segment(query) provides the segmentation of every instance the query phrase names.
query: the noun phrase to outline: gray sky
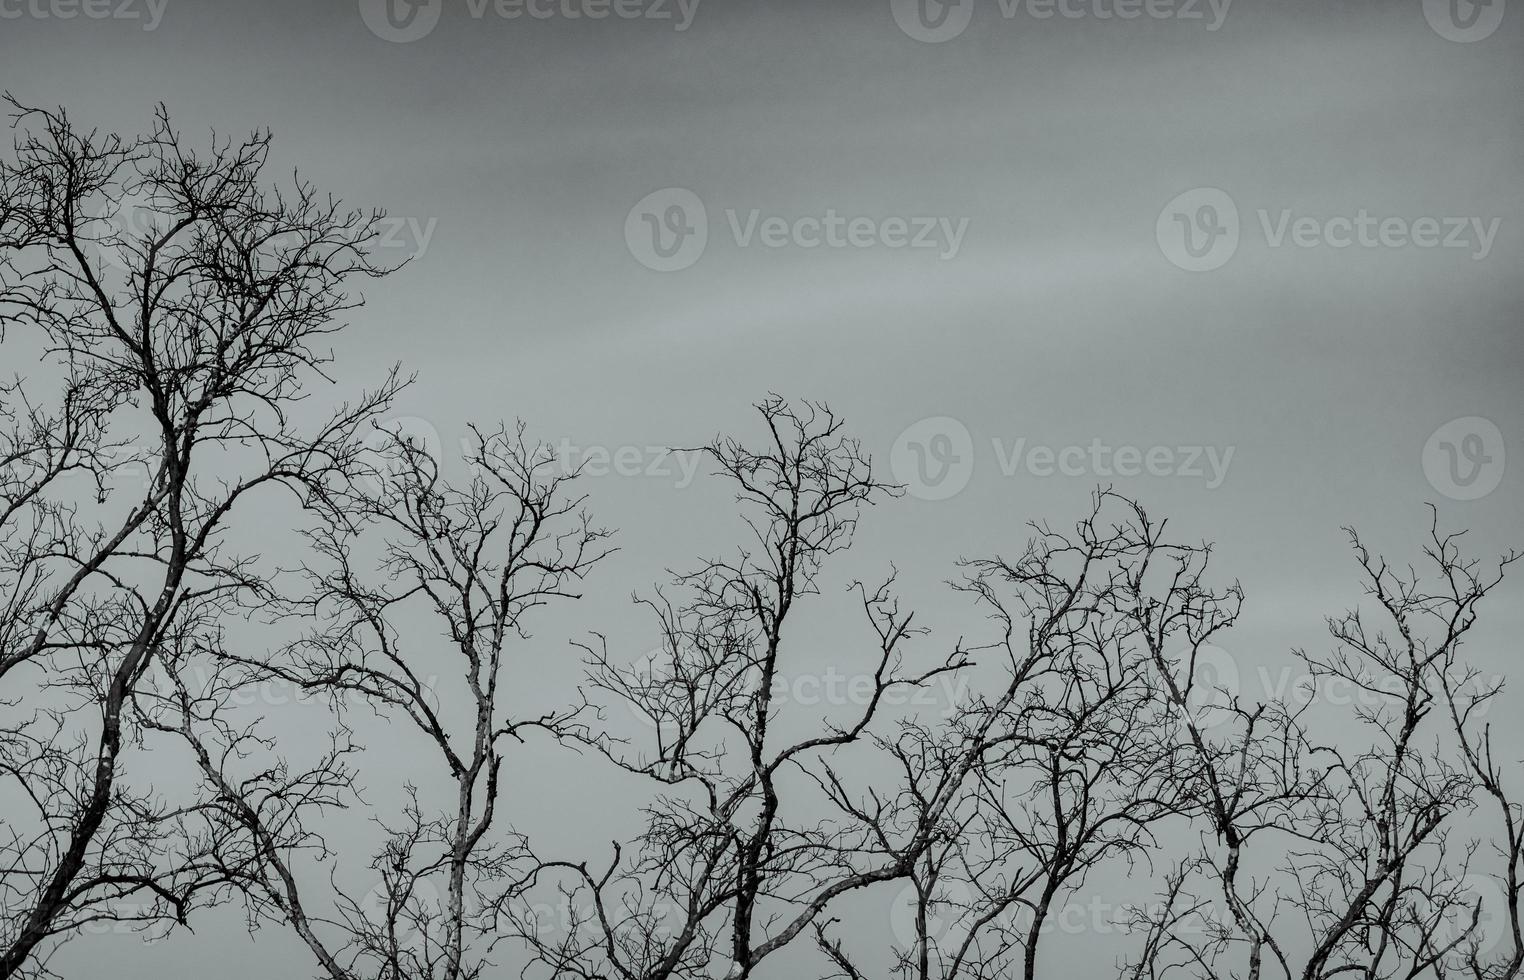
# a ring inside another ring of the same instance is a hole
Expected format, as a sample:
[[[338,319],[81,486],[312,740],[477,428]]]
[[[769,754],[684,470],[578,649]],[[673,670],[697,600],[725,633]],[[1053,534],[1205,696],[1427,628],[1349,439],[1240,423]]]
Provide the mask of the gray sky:
[[[537,435],[574,449],[638,447],[632,474],[590,478],[591,503],[623,547],[574,616],[547,620],[536,643],[553,678],[575,678],[565,640],[583,629],[635,629],[628,592],[735,537],[724,492],[669,469],[645,447],[697,444],[719,431],[756,435],[750,403],[769,392],[828,400],[912,494],[870,515],[850,567],[864,575],[898,561],[909,599],[956,635],[972,618],[941,586],[957,556],[1019,551],[1025,520],[1077,518],[1095,484],[1113,482],[1194,537],[1216,540],[1221,574],[1242,579],[1250,600],[1231,652],[1245,676],[1297,645],[1321,646],[1321,618],[1359,599],[1340,526],[1351,522],[1397,557],[1414,556],[1430,500],[1486,554],[1524,542],[1524,279],[1524,11],[1516,0],[1485,38],[1447,24],[1445,3],[1240,0],[1199,17],[1107,17],[1127,0],[1073,0],[1046,19],[1042,2],[975,0],[941,29],[967,28],[937,43],[891,0],[828,3],[701,0],[685,29],[675,0],[658,17],[569,18],[560,0],[546,19],[473,14],[470,0],[445,0],[427,36],[400,42],[378,36],[355,1],[111,0],[136,19],[61,18],[71,0],[0,0],[0,84],[28,103],[65,104],[80,122],[135,133],[160,99],[187,133],[272,128],[279,162],[356,205],[384,207],[399,219],[397,255],[417,254],[403,272],[376,284],[339,349],[342,384],[359,386],[398,360],[420,377],[399,408],[453,448],[470,422],[522,417]],[[220,920],[191,939],[110,963],[114,977],[185,975],[186,949],[238,949],[215,973],[232,980],[307,968],[284,935],[247,943]],[[708,243],[690,267],[661,273],[640,235],[682,201],[692,228],[699,200]],[[1493,604],[1477,658],[1502,670],[1515,665],[1524,613],[1516,581]],[[599,841],[600,783],[546,777],[544,793],[567,793],[550,825]],[[93,977],[123,941],[109,936],[69,951],[66,976]],[[830,619],[820,647],[842,642]],[[769,247],[768,219],[787,225]]]

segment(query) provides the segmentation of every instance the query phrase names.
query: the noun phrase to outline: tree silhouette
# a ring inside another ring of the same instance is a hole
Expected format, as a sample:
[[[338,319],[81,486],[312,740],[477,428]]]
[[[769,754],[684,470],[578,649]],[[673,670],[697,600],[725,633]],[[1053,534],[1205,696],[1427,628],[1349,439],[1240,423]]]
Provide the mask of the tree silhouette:
[[[357,477],[360,430],[383,410],[400,383],[396,377],[325,418],[298,423],[292,409],[323,378],[324,344],[354,304],[342,290],[346,281],[383,272],[368,256],[378,216],[343,210],[302,182],[277,192],[259,182],[269,149],[268,133],[193,150],[159,109],[148,135],[130,139],[77,129],[65,113],[12,103],[17,135],[13,155],[0,168],[0,326],[7,342],[43,357],[30,387],[20,380],[0,390],[9,427],[0,444],[0,530],[4,543],[0,675],[7,711],[0,747],[10,807],[0,855],[0,978],[41,972],[53,940],[102,919],[151,925],[184,921],[192,905],[225,894],[223,871],[212,862],[214,820],[199,803],[180,807],[123,778],[144,746],[133,719],[136,694],[165,649],[278,601],[274,567],[240,548],[232,523],[256,500],[278,512],[281,489],[301,508],[321,507],[332,490]],[[140,487],[122,478],[129,468],[147,470]]]
[[[0,344],[34,368],[0,387],[0,978],[46,976],[59,945],[102,922],[163,937],[213,905],[237,904],[251,929],[289,930],[328,980],[469,980],[504,975],[640,980],[740,979],[810,956],[826,977],[979,980],[1050,973],[1050,936],[1075,899],[1126,877],[1158,892],[1154,903],[1129,909],[1124,979],[1514,980],[1524,974],[1524,823],[1512,759],[1487,716],[1504,692],[1464,655],[1482,608],[1519,555],[1482,563],[1433,515],[1417,564],[1389,564],[1348,531],[1365,603],[1328,619],[1328,651],[1291,650],[1308,686],[1293,693],[1252,697],[1219,669],[1247,596],[1216,573],[1211,545],[1177,539],[1137,501],[1103,488],[1072,528],[1033,523],[1024,549],[966,559],[953,586],[973,625],[951,643],[933,637],[900,596],[897,572],[835,583],[863,512],[900,495],[825,403],[762,400],[759,442],[721,435],[699,450],[734,496],[745,539],[636,600],[655,626],[654,652],[628,664],[603,632],[577,642],[586,673],[577,694],[526,710],[512,698],[531,666],[521,654],[542,607],[575,600],[612,545],[587,512],[577,476],[519,426],[474,429],[462,460],[445,460],[382,420],[405,381],[395,372],[330,412],[309,408],[359,280],[391,271],[374,259],[383,215],[346,210],[298,178],[282,188],[265,178],[269,133],[192,148],[159,108],[146,135],[130,138],[78,128],[65,113],[12,102],[15,148],[0,166]],[[553,854],[518,831],[504,767],[532,737],[542,753],[578,753],[636,790],[641,829],[608,847]],[[861,685],[816,717],[789,698],[790,679],[821,671],[806,612],[841,587],[862,624]],[[320,739],[245,707],[248,692],[283,684],[310,696]],[[426,750],[416,769],[400,772],[364,745],[360,713]],[[898,892],[892,936],[851,934],[854,913]],[[903,700],[954,677],[962,696],[937,714],[906,710]],[[343,827],[346,812],[368,818],[381,835],[374,847]],[[548,929],[535,912],[549,893],[570,918]],[[388,808],[365,795],[386,780],[402,791]],[[614,708],[646,722],[636,737],[613,725]]]

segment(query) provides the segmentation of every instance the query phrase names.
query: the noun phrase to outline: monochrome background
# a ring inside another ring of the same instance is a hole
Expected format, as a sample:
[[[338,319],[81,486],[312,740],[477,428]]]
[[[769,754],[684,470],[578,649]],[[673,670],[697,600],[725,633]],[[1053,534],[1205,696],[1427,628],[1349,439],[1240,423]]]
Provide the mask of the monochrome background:
[[[739,539],[728,489],[682,470],[661,448],[760,433],[752,403],[768,394],[827,400],[907,495],[870,512],[799,641],[819,654],[819,671],[851,675],[869,653],[843,587],[897,565],[905,598],[934,630],[928,652],[981,628],[977,613],[944,585],[960,556],[1020,552],[1030,519],[1068,525],[1106,483],[1138,498],[1186,538],[1215,540],[1218,575],[1243,582],[1246,612],[1224,648],[1245,692],[1280,674],[1293,648],[1325,645],[1324,620],[1361,600],[1342,525],[1394,556],[1415,556],[1433,501],[1445,525],[1469,528],[1479,557],[1524,544],[1524,182],[1524,9],[1495,0],[1467,30],[1447,2],[1291,0],[1152,4],[1125,20],[1126,0],[1044,3],[730,0],[634,4],[639,16],[589,19],[586,2],[556,0],[514,19],[461,0],[420,5],[407,27],[371,0],[115,0],[91,17],[69,0],[0,0],[0,85],[28,104],[66,106],[80,124],[137,133],[161,100],[185,133],[274,131],[277,174],[295,168],[326,192],[395,216],[388,247],[409,265],[374,284],[336,351],[335,401],[399,363],[419,378],[398,403],[399,422],[439,446],[449,469],[469,423],[516,419],[587,464],[589,505],[621,550],[588,581],[586,599],[539,620],[515,701],[551,705],[573,693],[582,672],[570,641],[597,629],[633,661],[654,639],[628,595]],[[231,910],[195,921],[195,934],[157,945],[110,932],[70,945],[53,965],[67,977],[308,976],[308,952],[279,929],[249,937]],[[521,754],[505,799],[514,823],[550,852],[595,853],[634,824],[638,793],[596,760],[533,742]],[[1524,592],[1505,582],[1470,652],[1487,672],[1518,673]],[[1089,918],[1086,937],[1054,945],[1053,976],[1106,976],[1125,943]],[[370,785],[378,806],[392,800],[426,749],[377,735],[389,782]],[[893,932],[891,887],[848,923],[861,947]],[[1524,691],[1494,722],[1524,738]],[[793,953],[766,964],[766,976],[793,976]],[[1090,883],[1113,902],[1130,891],[1119,881]]]

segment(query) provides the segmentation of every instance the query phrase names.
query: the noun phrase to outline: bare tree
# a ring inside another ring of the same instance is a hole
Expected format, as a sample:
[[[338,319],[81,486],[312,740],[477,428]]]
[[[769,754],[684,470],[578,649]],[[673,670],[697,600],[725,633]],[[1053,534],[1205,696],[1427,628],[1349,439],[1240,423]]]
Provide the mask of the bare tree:
[[[964,664],[961,651],[924,671],[904,672],[905,645],[920,632],[891,593],[892,577],[880,587],[852,586],[872,630],[864,671],[871,680],[843,717],[811,723],[786,710],[782,681],[801,666],[788,658],[787,627],[801,601],[817,594],[826,562],[849,546],[860,509],[898,492],[874,476],[871,463],[826,405],[792,407],[774,396],[759,405],[768,441],[756,451],[732,439],[718,439],[703,450],[735,492],[752,539],[735,558],[709,560],[644,601],[656,619],[661,641],[650,662],[632,668],[614,659],[603,636],[587,647],[591,686],[650,721],[650,744],[634,744],[590,728],[576,740],[658,787],[639,840],[618,846],[600,871],[581,861],[546,861],[544,876],[556,876],[573,919],[564,933],[549,935],[521,913],[516,923],[539,965],[554,976],[652,978],[707,976],[715,966],[740,979],[807,929],[839,896],[902,876],[933,836],[943,803],[891,846],[854,821],[813,820],[807,815],[840,786],[826,759],[865,746],[891,691],[913,688]]]
[[[242,548],[229,522],[251,497],[280,512],[270,493],[286,488],[298,514],[355,476],[361,428],[382,410],[399,384],[396,378],[325,418],[299,425],[292,409],[323,375],[324,344],[356,303],[343,292],[346,280],[385,272],[368,258],[379,216],[343,210],[300,181],[279,192],[260,183],[270,143],[268,133],[191,149],[159,109],[148,135],[129,139],[76,128],[64,112],[29,108],[11,101],[18,138],[0,170],[0,321],[6,342],[43,355],[32,382],[58,391],[52,410],[18,382],[0,390],[8,432],[0,440],[5,604],[0,609],[0,675],[7,714],[0,736],[0,777],[8,781],[5,839],[0,845],[0,978],[41,973],[55,942],[94,920],[181,921],[198,895],[212,901],[226,882],[213,861],[204,811],[177,807],[122,778],[139,743],[132,710],[141,682],[172,638],[272,602],[274,568]],[[129,464],[148,473],[138,487],[120,479]]]
[[[894,955],[899,975],[917,978],[1037,976],[1044,923],[1062,898],[1110,860],[1152,867],[1190,827],[1200,831],[1201,850],[1170,858],[1160,904],[1132,913],[1143,944],[1125,973],[1132,977],[1277,975],[1315,980],[1352,972],[1368,977],[1512,976],[1517,946],[1486,962],[1476,928],[1482,909],[1463,884],[1477,842],[1451,842],[1475,786],[1488,788],[1503,819],[1500,916],[1517,923],[1517,821],[1487,734],[1472,717],[1497,693],[1455,655],[1482,598],[1498,584],[1512,554],[1489,576],[1460,555],[1455,538],[1434,533],[1426,553],[1437,571],[1430,586],[1415,573],[1399,577],[1352,538],[1365,580],[1393,631],[1372,630],[1356,610],[1328,622],[1337,646],[1329,656],[1298,653],[1313,686],[1333,679],[1358,693],[1353,720],[1373,737],[1362,741],[1345,720],[1279,700],[1249,701],[1211,675],[1214,641],[1237,622],[1243,593],[1208,582],[1211,547],[1175,541],[1137,503],[1105,490],[1071,534],[1040,527],[1020,562],[972,561],[968,588],[1001,626],[1004,696],[987,702],[976,695],[950,726],[908,726],[888,748],[900,762],[907,792],[889,806],[857,807],[842,793],[832,801],[885,839],[929,809],[930,787],[972,749],[978,762],[952,804],[940,810],[941,831],[909,867],[908,912]],[[815,941],[840,978],[874,975],[819,921]],[[1445,704],[1460,742],[1441,729]],[[1337,738],[1316,738],[1309,732],[1330,723]]]
[[[1045,929],[1072,896],[1105,873],[1163,865],[1160,903],[1135,915],[1140,940],[1124,976],[1513,980],[1524,974],[1524,813],[1485,713],[1502,691],[1460,655],[1482,604],[1517,556],[1484,567],[1432,523],[1424,572],[1395,569],[1349,534],[1373,611],[1330,618],[1331,652],[1294,652],[1314,687],[1335,682],[1357,693],[1353,713],[1222,690],[1201,669],[1240,614],[1242,589],[1210,580],[1211,546],[1177,541],[1137,503],[1106,490],[1071,531],[1040,525],[1020,558],[967,561],[959,587],[997,630],[989,643],[949,643],[928,661],[915,650],[925,633],[895,594],[895,576],[848,588],[866,623],[862,689],[822,718],[803,717],[785,694],[802,661],[800,608],[821,593],[864,508],[897,495],[825,405],[763,401],[763,446],[720,437],[702,450],[734,493],[750,536],[733,556],[706,560],[642,600],[660,637],[652,658],[631,668],[598,633],[583,648],[593,698],[526,712],[509,705],[516,660],[536,608],[571,598],[609,548],[550,451],[515,429],[475,434],[470,481],[452,485],[426,450],[397,435],[381,453],[363,448],[402,383],[394,373],[351,404],[314,416],[301,405],[330,360],[324,347],[354,305],[345,283],[388,271],[371,260],[380,215],[346,211],[299,180],[283,191],[265,186],[268,133],[192,150],[159,109],[148,135],[130,139],[78,130],[64,113],[12,104],[18,137],[0,172],[0,343],[37,361],[30,376],[0,383],[0,845],[0,978],[44,976],[60,942],[97,922],[167,932],[202,907],[240,898],[251,926],[291,927],[328,980],[478,980],[505,943],[523,944],[527,975],[635,980],[749,976],[804,934],[838,977],[876,975],[833,930],[844,897],[889,884],[904,888],[910,924],[887,954],[903,980],[1040,976]],[[546,857],[513,828],[501,775],[513,744],[536,733],[607,760],[649,794],[642,831],[600,859]],[[395,810],[373,813],[379,847],[341,846],[327,821],[365,807],[367,757],[350,713],[359,707],[402,725],[436,764],[410,776]],[[319,696],[332,710],[326,739],[300,747],[237,705],[244,690],[276,681]],[[974,686],[941,720],[898,711],[894,699],[952,673]],[[175,795],[137,775],[142,754],[169,746],[191,762],[195,789]],[[555,889],[573,917],[551,932],[530,911],[540,889]],[[612,703],[648,720],[647,738],[626,740],[603,726]],[[1504,923],[1498,949],[1481,927],[1484,914]],[[357,870],[380,883],[363,896],[348,883]],[[1481,877],[1499,896],[1479,898],[1467,882]],[[257,498],[263,523],[235,521]]]
[[[507,705],[512,675],[532,610],[556,599],[576,598],[577,584],[606,553],[607,531],[594,527],[569,488],[572,479],[546,446],[526,442],[522,426],[476,437],[468,463],[475,474],[462,490],[449,485],[425,449],[396,436],[386,451],[389,475],[377,494],[354,493],[344,498],[346,519],[312,531],[315,549],[325,560],[305,603],[306,613],[322,625],[270,656],[248,655],[227,644],[200,651],[217,683],[196,693],[178,686],[160,725],[192,744],[211,799],[223,815],[228,837],[241,840],[226,873],[249,895],[253,923],[277,922],[293,927],[331,980],[459,980],[481,976],[500,937],[495,928],[503,907],[534,874],[527,845],[500,814],[501,772],[508,746],[535,731],[565,735],[581,713],[580,705],[520,717]],[[406,721],[438,761],[435,771],[409,775],[402,812],[375,817],[386,837],[369,870],[382,881],[375,903],[338,885],[338,859],[313,823],[322,813],[354,799],[356,746],[341,714],[332,747],[310,768],[294,774],[280,763],[263,763],[277,738],[263,740],[235,723],[231,696],[240,686],[273,678],[325,695],[337,707],[360,705]],[[330,893],[316,897],[299,884],[313,867],[333,869]],[[438,623],[442,642],[419,642],[409,617]],[[381,556],[372,575],[360,564],[375,544]]]
[[[1368,595],[1375,598],[1381,623],[1371,625],[1358,609],[1328,620],[1335,647],[1326,655],[1297,652],[1314,686],[1336,680],[1355,692],[1353,718],[1368,740],[1341,731],[1332,738],[1313,738],[1310,714],[1277,702],[1227,705],[1230,723],[1210,734],[1189,727],[1205,800],[1199,818],[1209,830],[1202,854],[1181,866],[1218,893],[1227,912],[1216,928],[1189,935],[1167,925],[1202,896],[1179,878],[1172,879],[1163,911],[1149,921],[1145,951],[1129,972],[1136,978],[1178,972],[1201,977],[1221,975],[1242,949],[1244,976],[1257,979],[1268,969],[1276,975],[1315,980],[1351,973],[1371,978],[1449,976],[1474,946],[1479,907],[1462,886],[1476,843],[1452,844],[1453,826],[1472,807],[1478,764],[1485,773],[1485,737],[1471,726],[1469,701],[1446,693],[1475,678],[1457,659],[1457,649],[1475,621],[1477,607],[1516,556],[1506,555],[1490,578],[1459,554],[1456,538],[1434,532],[1426,553],[1438,573],[1430,585],[1415,571],[1400,573],[1368,552],[1353,531],[1349,532]],[[1161,644],[1155,659],[1171,700],[1184,709],[1189,697]],[[1157,550],[1155,527],[1139,509],[1134,530],[1140,547]],[[1170,611],[1139,606],[1140,622],[1164,622]],[[1443,729],[1446,705],[1461,739],[1458,749]],[[1247,876],[1251,838],[1256,838],[1258,876]],[[1172,575],[1193,575],[1188,564],[1177,558]],[[1470,966],[1480,976],[1485,968],[1472,957]]]
[[[1490,569],[1461,552],[1462,532],[1441,533],[1436,510],[1422,551],[1429,574],[1423,586],[1413,573],[1402,583],[1387,572],[1382,604],[1405,631],[1426,627],[1435,635],[1429,644],[1439,652],[1436,673],[1443,706],[1454,728],[1464,769],[1485,798],[1479,801],[1484,825],[1493,828],[1493,839],[1480,847],[1497,861],[1474,873],[1496,886],[1491,905],[1468,890],[1462,894],[1454,937],[1461,940],[1442,965],[1453,974],[1481,980],[1512,980],[1524,973],[1524,920],[1520,909],[1524,888],[1524,813],[1506,774],[1519,763],[1502,757],[1485,714],[1498,703],[1504,687],[1502,678],[1490,678],[1460,655],[1461,642],[1476,620],[1478,604],[1501,583],[1505,571],[1521,556],[1513,550],[1506,553]],[[1502,933],[1493,937],[1478,926],[1483,915],[1496,919]]]
[[[1182,778],[1184,751],[1172,735],[1179,723],[1152,681],[1148,648],[1127,608],[1138,553],[1103,523],[1113,497],[1103,492],[1072,535],[1034,524],[1034,536],[1018,560],[984,559],[964,563],[969,573],[961,585],[998,626],[1000,638],[980,651],[998,675],[979,674],[999,695],[974,694],[947,726],[910,726],[889,748],[902,765],[906,785],[918,787],[957,767],[948,764],[966,758],[976,762],[943,819],[944,832],[921,854],[909,876],[910,923],[895,954],[900,975],[917,980],[1037,976],[1040,943],[1059,904],[1111,860],[1149,863],[1155,825],[1187,809],[1193,784]],[[821,929],[818,945],[846,977],[864,975],[841,946]],[[934,796],[920,790],[905,797],[913,810]],[[858,811],[862,818],[880,827],[884,816]]]

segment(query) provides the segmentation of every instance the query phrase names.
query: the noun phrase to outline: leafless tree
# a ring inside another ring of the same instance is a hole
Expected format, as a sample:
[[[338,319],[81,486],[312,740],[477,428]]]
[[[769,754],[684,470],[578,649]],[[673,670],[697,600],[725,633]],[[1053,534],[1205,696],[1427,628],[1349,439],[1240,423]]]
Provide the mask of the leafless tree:
[[[347,519],[311,532],[323,571],[314,573],[305,611],[321,625],[270,656],[244,653],[231,644],[199,651],[216,683],[197,692],[176,688],[159,723],[192,745],[210,796],[221,811],[229,839],[241,840],[226,873],[249,895],[254,923],[292,926],[331,980],[459,980],[481,976],[499,939],[495,923],[534,870],[526,844],[501,813],[501,771],[509,745],[537,730],[555,735],[568,733],[583,709],[576,705],[520,717],[507,702],[531,611],[551,601],[576,597],[577,584],[606,553],[607,531],[594,527],[569,488],[573,479],[547,447],[525,441],[523,426],[475,436],[469,483],[459,490],[441,476],[437,459],[399,435],[385,448],[387,478],[377,492],[344,497]],[[408,774],[407,801],[398,813],[377,815],[386,837],[369,868],[381,885],[367,898],[339,885],[339,859],[314,824],[323,812],[352,801],[360,786],[352,761],[359,751],[342,719],[331,747],[311,768],[292,773],[282,763],[278,735],[264,738],[234,722],[230,696],[238,687],[272,678],[323,694],[336,708],[362,706],[405,721],[438,761],[432,771]],[[301,884],[314,867],[330,867],[332,888],[315,896]],[[437,622],[439,640],[420,639],[410,622]],[[373,574],[361,562],[379,550]]]
[[[1234,697],[1226,706],[1227,722],[1208,733],[1198,724],[1187,728],[1205,801],[1197,819],[1206,827],[1202,853],[1181,863],[1185,873],[1171,881],[1162,911],[1147,918],[1145,949],[1129,970],[1132,977],[1238,975],[1255,978],[1266,974],[1315,980],[1351,973],[1368,978],[1450,976],[1474,949],[1480,907],[1463,885],[1476,842],[1452,842],[1456,824],[1472,807],[1479,770],[1487,772],[1485,729],[1478,735],[1469,708],[1482,702],[1452,693],[1476,677],[1458,658],[1458,648],[1476,620],[1476,606],[1498,583],[1514,556],[1506,555],[1489,578],[1459,553],[1457,538],[1435,531],[1426,554],[1438,573],[1431,582],[1412,569],[1400,573],[1349,533],[1367,593],[1379,607],[1374,624],[1358,608],[1328,620],[1334,647],[1327,655],[1298,651],[1313,690],[1333,679],[1355,693],[1351,734],[1348,719],[1328,719],[1275,701],[1247,704]],[[1181,910],[1203,901],[1210,891],[1226,911],[1214,928],[1189,931],[1174,927]],[[1183,711],[1189,706],[1181,672],[1160,643],[1154,658],[1169,698]],[[1158,531],[1139,508],[1132,533],[1140,548],[1158,552]],[[1165,623],[1171,609],[1138,606],[1140,623]],[[1184,556],[1175,556],[1168,576],[1196,575]],[[1473,955],[1468,964],[1478,976],[1510,966],[1483,967]],[[1445,730],[1446,706],[1461,746]],[[1205,893],[1184,881],[1187,876],[1205,884]],[[1330,737],[1310,734],[1327,725]]]
[[[192,149],[160,108],[147,135],[129,138],[78,129],[64,112],[29,108],[12,101],[15,151],[0,167],[0,327],[9,349],[41,356],[32,377],[0,388],[0,541],[3,545],[0,616],[0,778],[6,781],[5,836],[0,847],[0,977],[42,974],[50,950],[85,924],[106,919],[148,925],[183,920],[195,900],[214,901],[228,883],[214,860],[214,822],[200,805],[179,806],[129,779],[142,733],[133,723],[139,687],[167,646],[232,614],[244,618],[275,600],[274,570],[230,524],[253,498],[269,513],[284,513],[276,491],[289,490],[292,514],[317,506],[357,474],[360,433],[400,386],[395,377],[329,416],[298,421],[294,407],[323,375],[326,343],[353,305],[344,283],[385,271],[369,259],[379,216],[343,210],[300,180],[278,192],[260,182],[270,145],[268,133]],[[123,480],[129,467],[146,471],[146,481]]]
[[[1497,692],[1456,657],[1480,600],[1498,584],[1512,554],[1488,577],[1437,530],[1426,553],[1438,572],[1429,586],[1415,573],[1399,577],[1352,538],[1368,592],[1377,598],[1392,633],[1371,629],[1357,611],[1329,620],[1336,650],[1325,657],[1298,652],[1312,686],[1335,680],[1356,692],[1353,722],[1374,737],[1352,735],[1348,717],[1318,718],[1315,701],[1248,700],[1213,676],[1214,641],[1237,622],[1243,596],[1237,585],[1213,586],[1208,577],[1210,546],[1177,542],[1135,502],[1103,490],[1088,517],[1064,535],[1041,525],[1020,562],[973,561],[965,584],[1001,625],[1005,689],[1016,679],[1020,697],[988,705],[976,695],[950,726],[908,726],[890,749],[901,763],[907,793],[892,806],[851,811],[881,834],[923,812],[930,795],[918,792],[973,747],[979,760],[956,802],[942,811],[943,830],[912,864],[895,960],[900,976],[920,978],[1037,976],[1044,922],[1062,897],[1110,859],[1150,868],[1167,859],[1159,904],[1132,912],[1143,944],[1124,973],[1132,977],[1277,975],[1314,980],[1352,972],[1367,977],[1513,976],[1516,946],[1486,962],[1476,927],[1482,908],[1464,884],[1475,842],[1451,842],[1475,786],[1487,788],[1503,821],[1498,915],[1517,923],[1517,821],[1487,734],[1472,717]],[[816,942],[839,978],[873,975],[822,922],[815,922]],[[1171,856],[1190,827],[1200,831],[1200,850]],[[1460,746],[1441,729],[1447,704]],[[1326,724],[1338,738],[1313,737]]]
[[[1193,785],[1182,778],[1184,750],[1172,736],[1179,722],[1152,682],[1149,649],[1128,609],[1139,553],[1103,522],[1114,497],[1101,493],[1091,513],[1069,534],[1034,524],[1034,536],[1018,560],[982,559],[965,563],[968,574],[961,584],[997,626],[1000,638],[980,651],[999,674],[980,674],[982,685],[995,685],[996,698],[976,691],[949,725],[909,727],[890,749],[902,765],[906,785],[919,787],[963,757],[976,762],[943,819],[945,830],[914,864],[906,892],[910,915],[895,956],[900,975],[917,980],[1037,976],[1040,944],[1060,903],[1112,860],[1149,865],[1155,825],[1187,809]],[[864,976],[840,943],[818,930],[817,942],[844,977]],[[917,791],[906,798],[913,811],[930,796]],[[878,827],[882,814],[860,814]]]
[[[355,304],[345,284],[388,271],[372,259],[380,215],[346,211],[299,180],[279,191],[264,181],[269,134],[191,148],[159,109],[147,135],[132,138],[81,130],[62,112],[12,103],[15,151],[0,166],[0,344],[36,367],[0,387],[0,977],[42,977],[61,942],[98,922],[165,933],[203,907],[240,899],[251,926],[291,928],[329,980],[478,980],[509,942],[529,956],[524,975],[635,980],[749,976],[803,935],[840,978],[878,975],[835,927],[846,896],[899,887],[907,918],[886,958],[903,980],[973,980],[1042,975],[1043,939],[1066,901],[1101,876],[1147,868],[1162,882],[1157,904],[1134,912],[1137,942],[1123,976],[1514,980],[1524,974],[1524,809],[1487,715],[1503,690],[1462,655],[1481,607],[1518,555],[1484,565],[1432,521],[1421,568],[1391,566],[1349,532],[1368,605],[1329,619],[1330,652],[1293,651],[1311,686],[1353,690],[1354,709],[1225,689],[1206,670],[1241,614],[1242,589],[1212,581],[1210,545],[1177,541],[1136,502],[1104,490],[1072,530],[1039,525],[1020,557],[969,560],[957,585],[995,629],[992,640],[931,646],[888,575],[875,584],[841,581],[866,622],[862,688],[818,718],[789,702],[789,678],[815,670],[799,610],[826,590],[865,508],[897,495],[826,405],[762,401],[763,445],[720,437],[701,450],[734,493],[750,536],[733,555],[704,561],[640,601],[656,622],[656,651],[632,667],[598,633],[585,645],[588,698],[524,711],[509,699],[535,609],[574,597],[609,547],[553,453],[516,428],[475,432],[464,482],[402,434],[371,446],[399,377],[327,414],[302,405],[330,361],[325,347]],[[605,761],[647,793],[641,833],[599,855],[545,855],[514,829],[501,773],[514,744],[534,734]],[[429,752],[393,810],[372,809],[357,710],[396,723]],[[282,682],[318,698],[327,737],[303,746],[239,702],[244,691]],[[937,718],[901,710],[896,698],[953,675],[966,695]],[[137,765],[149,750],[187,761],[191,789],[152,784]],[[363,850],[333,829],[345,810],[369,814],[382,840]],[[531,911],[541,890],[554,890],[572,917],[548,931]],[[646,720],[645,738],[625,738],[607,724],[614,705]]]
[[[1438,646],[1437,676],[1443,701],[1459,745],[1463,767],[1481,793],[1482,824],[1492,830],[1491,839],[1480,847],[1484,856],[1475,876],[1494,885],[1491,896],[1478,896],[1468,888],[1463,896],[1469,909],[1461,915],[1465,936],[1445,964],[1452,974],[1480,980],[1513,980],[1524,973],[1524,923],[1520,907],[1524,889],[1524,812],[1507,775],[1518,768],[1519,758],[1505,756],[1506,749],[1494,743],[1486,712],[1500,701],[1504,688],[1502,678],[1490,678],[1460,655],[1461,640],[1475,622],[1477,604],[1499,585],[1507,568],[1520,558],[1517,552],[1509,551],[1490,569],[1461,552],[1461,532],[1441,533],[1436,511],[1422,552],[1430,574],[1423,587],[1411,574],[1406,582],[1394,582],[1389,572],[1382,605],[1410,629],[1426,625],[1437,637],[1429,642]],[[1497,935],[1477,926],[1483,915],[1496,922]]]
[[[961,650],[922,671],[905,671],[906,644],[921,632],[891,593],[892,577],[879,587],[851,587],[872,629],[863,670],[872,680],[841,716],[816,722],[787,709],[784,679],[810,666],[791,654],[784,634],[799,604],[818,593],[826,563],[849,546],[861,509],[898,492],[875,477],[869,460],[825,405],[793,407],[774,396],[757,406],[766,427],[766,445],[755,450],[733,439],[718,439],[703,450],[735,492],[752,538],[734,558],[709,560],[644,601],[658,623],[658,651],[633,668],[611,656],[605,637],[587,646],[591,687],[650,721],[650,744],[632,743],[592,728],[576,739],[657,788],[639,840],[615,847],[608,862],[546,861],[542,876],[556,878],[574,919],[552,936],[521,914],[516,923],[541,967],[553,976],[655,978],[708,976],[714,968],[740,979],[803,932],[841,895],[902,876],[935,834],[945,803],[937,804],[900,840],[889,844],[855,821],[815,820],[808,815],[841,787],[828,760],[868,746],[891,691],[915,688],[966,663]]]

